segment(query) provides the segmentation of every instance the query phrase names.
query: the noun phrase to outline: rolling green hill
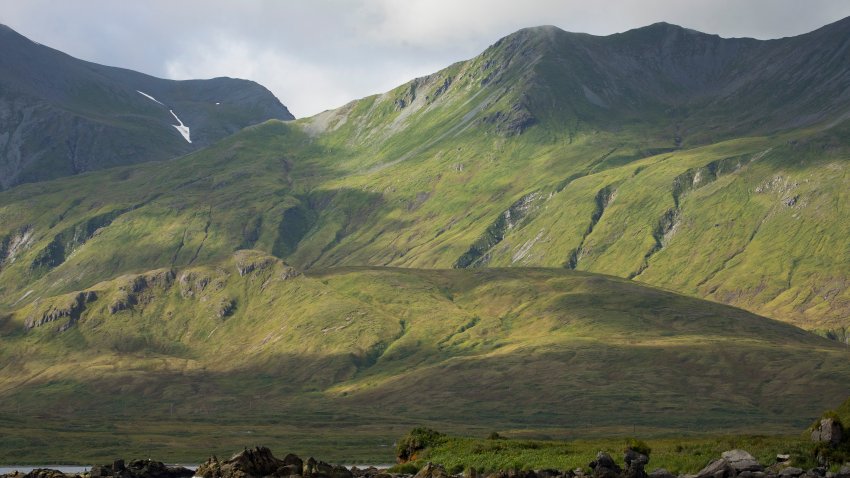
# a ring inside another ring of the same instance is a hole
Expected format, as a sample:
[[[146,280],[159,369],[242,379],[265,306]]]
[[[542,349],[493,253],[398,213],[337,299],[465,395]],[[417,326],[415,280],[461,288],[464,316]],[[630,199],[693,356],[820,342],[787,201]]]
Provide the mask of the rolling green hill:
[[[222,453],[241,445],[260,442],[311,454],[320,450],[337,458],[391,460],[392,450],[380,450],[413,424],[427,424],[464,432],[500,429],[539,436],[584,437],[636,432],[643,435],[696,434],[708,431],[780,433],[802,428],[846,391],[850,370],[846,347],[791,326],[722,305],[693,299],[616,278],[559,269],[424,270],[368,267],[315,270],[302,274],[273,257],[256,251],[239,251],[223,262],[122,276],[79,291],[32,303],[4,319],[0,328],[4,347],[0,351],[0,433],[3,461],[99,458],[131,452],[196,461],[211,452]],[[62,439],[45,442],[45,433]]]
[[[7,439],[15,440],[0,460],[19,460],[47,450],[60,457],[69,450],[40,441],[46,429],[68,439],[87,438],[90,456],[111,456],[115,450],[161,447],[157,456],[190,457],[187,450],[224,451],[249,441],[309,444],[314,431],[369,458],[411,424],[428,423],[447,431],[506,429],[563,436],[641,431],[654,434],[745,430],[768,433],[793,431],[847,396],[848,350],[842,343],[850,314],[848,176],[848,19],[800,37],[769,41],[719,38],[663,23],[608,37],[568,33],[552,27],[526,29],[500,40],[479,56],[390,91],[296,122],[267,121],[174,161],[127,166],[13,188],[0,194],[0,395]],[[825,340],[796,326],[841,340]]]

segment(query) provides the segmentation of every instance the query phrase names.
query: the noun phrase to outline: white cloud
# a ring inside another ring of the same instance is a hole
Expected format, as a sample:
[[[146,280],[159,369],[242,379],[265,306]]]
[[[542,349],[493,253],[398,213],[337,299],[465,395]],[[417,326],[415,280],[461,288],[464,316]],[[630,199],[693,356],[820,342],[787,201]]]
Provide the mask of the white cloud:
[[[404,64],[401,68],[374,69],[366,65],[361,67],[306,60],[274,48],[270,45],[257,46],[246,40],[240,40],[218,36],[216,40],[204,44],[182,45],[180,51],[165,63],[165,76],[174,79],[207,78],[225,76],[253,79],[275,93],[294,115],[300,117],[312,115],[327,109],[338,107],[356,98],[384,91],[411,79],[431,72],[437,65],[428,65],[417,69]]]

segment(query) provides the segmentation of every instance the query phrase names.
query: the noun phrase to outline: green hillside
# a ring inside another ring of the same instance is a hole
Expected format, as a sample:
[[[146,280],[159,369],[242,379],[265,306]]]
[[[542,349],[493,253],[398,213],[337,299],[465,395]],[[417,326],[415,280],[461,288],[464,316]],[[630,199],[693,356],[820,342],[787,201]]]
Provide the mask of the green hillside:
[[[581,437],[640,432],[644,435],[696,434],[708,431],[778,433],[801,429],[845,392],[850,370],[845,347],[790,326],[733,308],[689,298],[615,278],[556,269],[483,269],[474,271],[368,268],[317,270],[302,274],[269,255],[241,250],[225,261],[203,266],[156,270],[99,283],[85,290],[35,302],[3,320],[0,356],[0,433],[3,461],[104,458],[123,450],[182,460],[199,460],[208,453],[260,442],[305,453],[331,452],[333,458],[391,459],[391,450],[380,450],[409,426],[422,423],[464,432],[499,429],[540,436]],[[45,442],[45,432],[63,439]]]

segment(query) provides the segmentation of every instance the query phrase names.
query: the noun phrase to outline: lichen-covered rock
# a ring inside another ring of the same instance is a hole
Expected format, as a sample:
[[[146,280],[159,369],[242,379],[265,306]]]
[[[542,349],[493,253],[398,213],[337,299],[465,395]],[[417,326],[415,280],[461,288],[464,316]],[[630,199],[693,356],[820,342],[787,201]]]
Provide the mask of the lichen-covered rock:
[[[813,442],[829,443],[832,446],[836,446],[843,440],[843,430],[841,424],[832,418],[823,418],[812,432],[811,437]]]

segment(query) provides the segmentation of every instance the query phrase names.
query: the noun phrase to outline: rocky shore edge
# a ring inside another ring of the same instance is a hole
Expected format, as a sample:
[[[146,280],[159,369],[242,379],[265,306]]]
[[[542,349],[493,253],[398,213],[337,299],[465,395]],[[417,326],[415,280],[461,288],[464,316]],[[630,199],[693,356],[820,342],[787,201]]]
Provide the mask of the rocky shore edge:
[[[269,478],[850,478],[850,464],[846,464],[837,472],[830,472],[825,466],[805,470],[791,466],[779,455],[775,464],[764,466],[745,450],[732,450],[724,452],[695,475],[675,475],[662,468],[647,472],[648,455],[627,447],[623,457],[624,467],[619,466],[609,454],[602,452],[588,466],[590,472],[580,469],[562,471],[552,469],[530,470],[505,470],[489,473],[480,473],[473,469],[454,474],[450,473],[441,465],[428,462],[416,474],[392,473],[388,469],[347,467],[340,465],[332,465],[309,457],[306,461],[293,454],[288,454],[282,459],[276,458],[267,446],[243,450],[225,461],[212,456],[195,471],[181,466],[171,466],[152,460],[115,461],[111,464],[93,466],[89,472],[81,474],[66,474],[60,471],[44,468],[25,473],[17,472],[0,476],[0,478]]]

